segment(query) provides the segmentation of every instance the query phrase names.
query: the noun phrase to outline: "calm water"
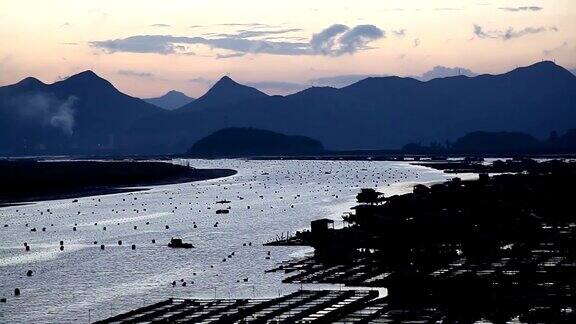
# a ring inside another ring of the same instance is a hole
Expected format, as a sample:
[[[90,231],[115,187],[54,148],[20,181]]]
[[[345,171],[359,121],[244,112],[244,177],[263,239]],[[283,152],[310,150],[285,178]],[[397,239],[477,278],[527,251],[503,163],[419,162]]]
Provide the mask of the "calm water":
[[[0,306],[0,323],[49,323],[88,322],[89,314],[92,321],[170,297],[224,298],[255,297],[270,297],[296,290],[298,286],[281,283],[283,274],[263,272],[279,262],[308,252],[309,248],[287,247],[265,247],[261,245],[280,234],[306,228],[311,220],[326,217],[337,219],[354,204],[355,195],[361,187],[376,187],[389,194],[411,190],[412,183],[444,180],[448,177],[440,172],[402,162],[340,161],[296,161],[190,160],[191,166],[230,168],[238,170],[238,174],[232,177],[192,183],[154,187],[142,192],[80,198],[76,203],[71,199],[40,202],[28,205],[0,209],[0,296],[9,300]],[[166,246],[171,237],[176,236],[194,244],[195,249],[171,249]],[[215,209],[230,206],[230,214],[216,215]],[[13,289],[21,288],[22,295],[14,298]],[[216,204],[221,199],[231,200],[229,205]],[[24,241],[31,245],[31,251],[25,252]],[[64,241],[64,252],[59,251],[59,241]],[[30,278],[25,274],[28,270],[35,272]],[[105,250],[100,250],[100,244],[106,244]],[[265,259],[269,250],[272,258]],[[184,288],[181,278],[188,284]]]

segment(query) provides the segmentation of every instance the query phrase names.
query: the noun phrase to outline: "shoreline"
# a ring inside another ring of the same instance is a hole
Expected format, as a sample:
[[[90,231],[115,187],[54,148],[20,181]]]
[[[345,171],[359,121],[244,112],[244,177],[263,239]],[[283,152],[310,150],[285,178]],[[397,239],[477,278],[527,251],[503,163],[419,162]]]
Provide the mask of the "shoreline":
[[[106,162],[84,161],[50,162],[24,161],[11,161],[0,163],[0,173],[6,175],[4,186],[0,191],[0,208],[19,206],[41,201],[78,198],[150,190],[146,187],[193,182],[220,178],[235,175],[238,171],[230,169],[199,169],[163,162]]]

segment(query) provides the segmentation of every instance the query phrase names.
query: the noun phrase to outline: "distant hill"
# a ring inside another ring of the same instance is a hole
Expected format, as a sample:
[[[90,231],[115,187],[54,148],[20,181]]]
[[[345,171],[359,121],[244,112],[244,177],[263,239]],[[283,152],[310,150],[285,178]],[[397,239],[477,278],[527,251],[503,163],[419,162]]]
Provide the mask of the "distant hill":
[[[86,71],[52,84],[45,84],[33,78],[27,78],[16,84],[0,88],[0,154],[5,155],[34,154],[68,154],[117,150],[124,145],[122,135],[133,122],[145,116],[163,112],[164,111],[137,98],[131,97],[118,91],[112,84],[91,71]]]
[[[227,128],[218,131],[200,140],[193,145],[188,152],[189,155],[197,157],[236,157],[259,156],[278,156],[302,154],[311,154],[323,152],[323,147],[320,142],[310,138],[302,136],[289,136],[270,131],[250,128]]]
[[[196,99],[187,96],[183,93],[175,90],[171,90],[164,95],[159,97],[151,98],[147,98],[143,99],[144,101],[161,108],[168,110],[173,110],[181,107],[190,103]]]
[[[266,94],[254,88],[237,83],[227,76],[224,76],[212,86],[206,94],[190,103],[178,109],[179,112],[183,112],[193,110],[197,110],[234,104],[245,101],[269,97]]]
[[[559,136],[554,130],[546,140],[539,140],[528,134],[517,132],[493,132],[477,131],[469,133],[457,139],[452,143],[448,142],[444,145],[440,143],[434,142],[429,145],[422,145],[415,143],[406,144],[403,148],[404,153],[419,154],[436,154],[440,153],[461,154],[513,154],[517,153],[521,154],[532,153],[537,154],[541,153],[550,154],[571,154],[576,153],[576,129],[572,129]]]
[[[540,142],[531,135],[517,132],[485,132],[479,131],[470,133],[458,139],[451,145],[450,149],[459,152],[492,152],[527,152],[540,149],[544,146]]]

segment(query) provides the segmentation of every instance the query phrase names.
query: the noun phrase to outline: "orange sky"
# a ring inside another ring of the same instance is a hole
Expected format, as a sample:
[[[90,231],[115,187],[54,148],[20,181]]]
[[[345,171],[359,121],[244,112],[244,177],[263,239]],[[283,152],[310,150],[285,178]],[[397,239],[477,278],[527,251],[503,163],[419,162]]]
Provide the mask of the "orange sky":
[[[197,97],[216,79],[226,74],[240,82],[250,83],[279,81],[305,85],[315,78],[348,74],[372,74],[419,75],[437,65],[467,68],[478,73],[497,73],[545,59],[553,60],[568,68],[576,68],[576,2],[572,0],[484,0],[395,1],[391,0],[357,1],[266,1],[178,0],[162,1],[62,0],[42,1],[20,0],[0,0],[0,85],[11,84],[27,76],[35,76],[48,83],[89,68],[112,82],[122,91],[135,96],[157,96],[173,88]],[[322,34],[323,42],[316,47],[313,36],[336,24],[345,26],[331,38]],[[267,92],[283,93],[288,92],[280,86]],[[149,36],[164,35],[161,41]]]

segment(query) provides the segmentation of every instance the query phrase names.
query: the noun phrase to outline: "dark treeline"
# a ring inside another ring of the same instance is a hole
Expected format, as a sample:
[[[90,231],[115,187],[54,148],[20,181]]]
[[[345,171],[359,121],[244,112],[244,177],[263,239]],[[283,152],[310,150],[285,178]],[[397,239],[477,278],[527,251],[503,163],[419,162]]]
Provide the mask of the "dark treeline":
[[[419,143],[409,143],[403,147],[403,151],[407,153],[418,154],[523,154],[531,154],[576,153],[576,129],[571,129],[561,135],[554,131],[549,136],[546,140],[539,140],[528,134],[516,132],[490,132],[478,131],[469,133],[459,138],[453,142],[448,141],[444,143],[432,142],[427,145]]]
[[[224,169],[194,169],[189,167],[160,162],[107,162],[85,161],[45,162],[33,160],[0,160],[0,173],[2,177],[2,184],[0,188],[0,205],[28,201],[77,197],[100,194],[106,194],[127,191],[132,191],[136,189],[123,189],[120,187],[146,186],[196,181],[232,175],[237,171]]]

